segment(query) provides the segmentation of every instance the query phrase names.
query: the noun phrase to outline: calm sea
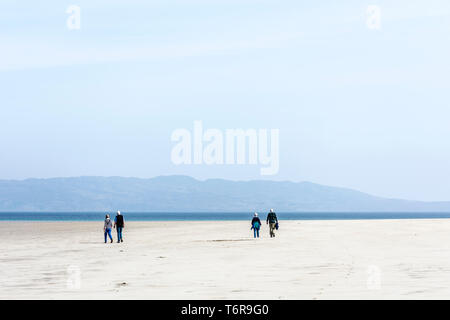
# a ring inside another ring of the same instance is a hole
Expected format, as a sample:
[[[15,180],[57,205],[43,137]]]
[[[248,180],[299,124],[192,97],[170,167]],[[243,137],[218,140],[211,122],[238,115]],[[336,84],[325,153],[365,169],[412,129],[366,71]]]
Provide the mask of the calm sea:
[[[393,213],[381,212],[345,213],[346,212],[338,213],[303,212],[293,213],[277,212],[279,220],[345,220],[376,219],[437,219],[450,218],[450,213],[423,213],[400,212]],[[194,213],[190,212],[180,213],[160,213],[138,212],[122,212],[127,221],[206,221],[217,220],[221,221],[228,220],[247,220],[251,219],[253,214],[251,212],[241,213]],[[58,213],[54,212],[0,212],[0,220],[17,221],[102,221],[106,213],[98,212],[62,212]],[[264,213],[259,216],[265,220],[266,213]]]

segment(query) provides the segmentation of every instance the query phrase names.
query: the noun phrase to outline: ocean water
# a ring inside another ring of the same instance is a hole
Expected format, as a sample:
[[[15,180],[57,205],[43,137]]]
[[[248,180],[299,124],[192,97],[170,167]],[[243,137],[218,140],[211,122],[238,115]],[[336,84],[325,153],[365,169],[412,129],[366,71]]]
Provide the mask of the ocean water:
[[[277,215],[280,220],[355,220],[386,219],[443,219],[450,218],[450,212],[446,213],[426,212],[422,213],[402,212],[362,212],[358,213],[342,212],[277,212]],[[221,213],[213,212],[209,213],[189,212],[166,213],[162,212],[121,212],[127,221],[215,221],[238,220],[251,220],[253,212],[229,213]],[[103,221],[106,213],[100,212],[0,212],[0,220],[5,221]],[[260,218],[265,219],[267,213],[260,213]],[[116,215],[113,212],[112,216]]]

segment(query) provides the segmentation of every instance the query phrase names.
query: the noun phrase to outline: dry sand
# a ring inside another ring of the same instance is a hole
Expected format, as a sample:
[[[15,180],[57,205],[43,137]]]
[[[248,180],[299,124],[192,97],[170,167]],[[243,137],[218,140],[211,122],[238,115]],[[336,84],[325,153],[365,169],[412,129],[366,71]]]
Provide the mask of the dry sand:
[[[103,244],[102,222],[0,222],[0,232],[2,243],[0,250],[0,299],[243,299],[385,299],[450,298],[450,220],[368,220],[364,221],[283,221],[276,238],[269,238],[266,224],[262,230],[262,238],[253,240],[249,221],[215,222],[128,222],[124,231],[124,243]]]

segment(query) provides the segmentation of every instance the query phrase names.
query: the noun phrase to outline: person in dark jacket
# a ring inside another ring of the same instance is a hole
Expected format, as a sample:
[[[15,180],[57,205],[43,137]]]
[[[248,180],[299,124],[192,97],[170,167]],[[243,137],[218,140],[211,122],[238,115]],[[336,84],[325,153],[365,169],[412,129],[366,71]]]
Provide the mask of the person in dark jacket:
[[[261,222],[259,218],[257,213],[255,212],[251,223],[252,227],[250,228],[254,230],[254,238],[259,238],[259,231],[261,226]]]
[[[271,237],[275,237],[275,233],[276,225],[278,224],[278,220],[276,214],[273,210],[274,209],[270,209],[270,213],[269,211],[266,221],[266,224],[269,224],[270,236]]]
[[[124,227],[124,220],[123,215],[121,215],[120,211],[117,211],[117,215],[116,215],[114,224],[114,228],[116,228],[117,232],[118,239],[118,243],[123,242],[122,232]]]

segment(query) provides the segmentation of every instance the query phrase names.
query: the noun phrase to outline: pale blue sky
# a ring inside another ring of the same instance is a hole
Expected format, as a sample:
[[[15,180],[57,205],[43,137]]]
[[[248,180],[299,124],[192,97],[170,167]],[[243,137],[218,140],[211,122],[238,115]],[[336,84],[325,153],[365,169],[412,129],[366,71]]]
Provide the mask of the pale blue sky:
[[[450,3],[446,1],[347,1],[343,3],[328,1],[313,2],[256,0],[60,1],[32,1],[2,0],[0,7],[0,179],[89,175],[150,177],[158,175],[184,174],[199,178],[305,180],[323,184],[348,187],[382,196],[422,200],[450,200]],[[259,166],[174,166],[170,160],[172,130],[179,128],[192,128],[193,120],[202,120],[206,128],[280,128],[280,170],[276,176],[260,177]],[[369,4],[381,7],[381,31],[369,30],[366,25],[366,9]],[[68,30],[66,8],[72,4],[81,6],[81,30]]]

